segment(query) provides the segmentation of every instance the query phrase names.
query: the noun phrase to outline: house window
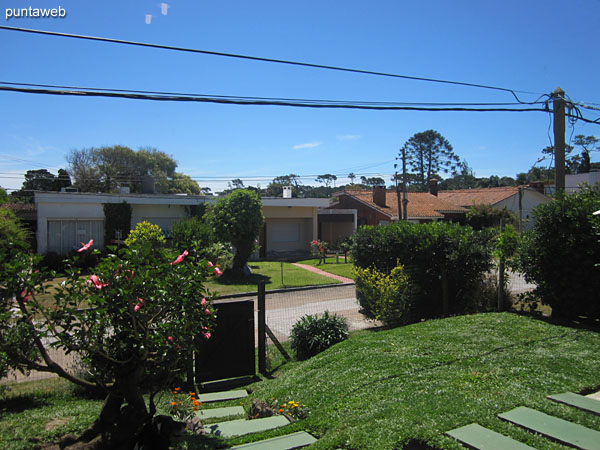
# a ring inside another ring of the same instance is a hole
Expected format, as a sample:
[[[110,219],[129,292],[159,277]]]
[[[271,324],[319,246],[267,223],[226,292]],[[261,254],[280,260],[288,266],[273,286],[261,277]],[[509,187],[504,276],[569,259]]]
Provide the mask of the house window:
[[[298,242],[300,239],[300,224],[296,223],[286,224],[278,224],[276,223],[271,225],[272,235],[272,241],[276,243],[293,242]]]
[[[101,249],[104,247],[104,224],[103,220],[48,220],[47,242],[48,242],[47,252],[55,252],[63,255],[80,248],[82,243],[87,243],[90,239],[94,239],[94,247]]]

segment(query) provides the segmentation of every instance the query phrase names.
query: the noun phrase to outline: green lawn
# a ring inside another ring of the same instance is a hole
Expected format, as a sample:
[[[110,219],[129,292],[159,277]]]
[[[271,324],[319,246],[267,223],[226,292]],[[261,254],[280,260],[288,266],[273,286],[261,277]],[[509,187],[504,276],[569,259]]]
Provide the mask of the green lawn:
[[[306,430],[320,438],[314,449],[400,449],[410,441],[425,443],[434,448],[463,449],[456,441],[443,435],[445,431],[474,422],[540,449],[564,447],[501,421],[496,415],[518,406],[526,406],[600,430],[600,422],[597,417],[545,399],[546,395],[568,391],[579,392],[584,388],[600,387],[600,341],[598,333],[561,327],[510,313],[491,313],[429,321],[391,330],[367,333],[352,338],[305,362],[294,362],[283,365],[272,379],[251,385],[253,393],[246,403],[248,407],[253,398],[274,399],[281,403],[294,400],[311,408],[308,418],[292,425],[293,429]],[[278,430],[260,435],[264,437],[278,435]],[[258,438],[237,438],[235,444]]]
[[[489,313],[429,321],[385,331],[363,331],[307,361],[282,363],[276,354],[271,355],[271,367],[278,367],[273,377],[249,386],[252,395],[242,403],[248,408],[254,398],[282,403],[294,400],[309,407],[308,417],[279,430],[233,439],[228,442],[233,445],[299,430],[308,431],[320,439],[314,449],[395,449],[417,442],[439,449],[463,449],[456,441],[443,435],[445,431],[474,422],[540,449],[566,448],[500,420],[496,415],[518,406],[526,406],[600,431],[599,417],[545,399],[546,395],[569,391],[578,392],[590,388],[600,389],[600,340],[597,332],[562,327],[511,313]],[[79,433],[95,418],[101,408],[102,401],[77,399],[66,387],[69,383],[60,379],[12,386],[6,396],[0,396],[0,449],[34,449],[42,442],[51,442],[68,432]],[[55,419],[65,420],[56,429],[45,431],[49,422],[58,423]],[[190,442],[188,449],[207,448]]]
[[[251,276],[243,278],[234,278],[230,277],[226,274],[218,278],[214,278],[206,283],[206,287],[211,291],[215,291],[220,295],[249,292],[256,292],[257,288],[257,284],[260,279],[265,281],[267,290],[316,285],[336,284],[340,283],[334,279],[315,274],[287,263],[261,261],[263,262],[249,262],[249,266],[253,273]],[[283,282],[282,279],[282,263],[283,265]]]
[[[352,273],[353,263],[346,263],[343,255],[339,257],[339,263],[336,264],[336,257],[327,257],[324,264],[318,264],[319,260],[315,258],[316,259],[309,259],[305,260],[297,261],[299,263],[313,266],[330,273],[342,276],[347,278],[354,279],[354,274]]]

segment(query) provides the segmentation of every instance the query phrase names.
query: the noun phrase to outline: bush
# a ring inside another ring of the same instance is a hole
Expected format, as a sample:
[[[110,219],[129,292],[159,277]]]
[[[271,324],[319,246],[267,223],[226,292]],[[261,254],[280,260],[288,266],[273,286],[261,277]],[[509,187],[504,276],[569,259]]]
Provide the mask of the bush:
[[[490,231],[474,231],[469,227],[443,222],[437,222],[426,224],[415,224],[407,222],[399,222],[384,226],[363,226],[356,232],[352,249],[352,258],[355,266],[362,268],[372,268],[382,273],[389,274],[399,264],[403,265],[410,278],[414,290],[412,295],[411,312],[415,320],[438,316],[444,313],[463,313],[468,310],[477,309],[479,302],[476,292],[483,276],[492,269],[492,251],[494,242]],[[444,291],[448,304],[444,305]]]
[[[535,292],[542,302],[551,306],[553,317],[566,319],[570,319],[580,315],[585,315],[592,319],[600,319],[600,269],[597,265],[600,261],[600,247],[596,233],[600,224],[600,217],[592,214],[600,208],[600,185],[593,188],[587,187],[579,192],[567,196],[558,194],[554,202],[538,206],[533,213],[536,222],[532,230],[525,234],[524,240],[520,253],[520,268],[524,272],[526,280],[537,285]]]
[[[222,242],[229,242],[235,247],[236,251],[233,263],[232,269],[236,271],[241,272],[255,248],[257,237],[264,222],[262,211],[262,205],[259,195],[255,192],[239,188],[225,198],[218,200],[208,213],[208,220],[218,240]]]
[[[476,230],[492,227],[500,227],[501,222],[506,225],[509,224],[516,227],[519,223],[519,217],[505,207],[501,208],[498,208],[491,205],[484,204],[471,206],[466,215],[467,224]]]
[[[326,311],[323,316],[313,315],[306,315],[293,325],[290,335],[291,348],[293,349],[298,359],[302,360],[307,359],[348,338],[348,328],[345,319],[335,315],[331,315]]]
[[[130,231],[129,235],[125,241],[125,244],[129,247],[146,243],[150,243],[154,247],[163,247],[166,241],[166,239],[163,232],[159,226],[145,221],[138,223],[135,229]]]
[[[182,251],[188,248],[191,242],[197,242],[197,246],[201,248],[209,247],[214,240],[210,227],[200,219],[197,217],[193,217],[174,224],[171,230],[171,236],[173,240],[173,246]]]
[[[355,267],[354,269],[357,298],[362,308],[362,312],[367,318],[380,320],[389,326],[406,322],[411,303],[411,285],[402,265],[398,265],[388,274],[380,272],[373,268],[365,268]]]

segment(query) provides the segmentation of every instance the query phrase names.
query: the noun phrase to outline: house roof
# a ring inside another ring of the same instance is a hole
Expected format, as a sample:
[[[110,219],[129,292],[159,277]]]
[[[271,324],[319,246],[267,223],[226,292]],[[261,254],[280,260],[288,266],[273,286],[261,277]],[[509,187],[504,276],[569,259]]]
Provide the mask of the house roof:
[[[473,189],[439,191],[438,196],[442,199],[453,204],[466,207],[483,204],[493,205],[513,196],[518,195],[519,187],[515,186],[508,186],[504,187]]]
[[[443,218],[445,213],[466,213],[466,209],[448,202],[429,193],[419,192],[407,192],[408,206],[408,219]],[[346,194],[367,205],[387,215],[391,218],[398,218],[398,204],[396,191],[392,190],[386,190],[386,206],[384,207],[378,205],[373,202],[373,190],[348,190],[333,194],[337,196]]]

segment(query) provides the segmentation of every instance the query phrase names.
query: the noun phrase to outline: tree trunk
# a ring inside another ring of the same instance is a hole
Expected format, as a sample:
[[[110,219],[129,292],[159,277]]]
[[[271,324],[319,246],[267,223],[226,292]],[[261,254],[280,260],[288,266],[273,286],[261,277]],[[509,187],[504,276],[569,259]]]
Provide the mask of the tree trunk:
[[[123,450],[132,448],[138,432],[151,418],[141,392],[138,387],[139,372],[135,370],[126,375],[124,374],[116,384],[120,394],[109,393],[98,418],[94,423],[77,438],[73,436],[65,436],[59,444],[60,449],[71,450]],[[124,402],[128,403],[122,407]]]

